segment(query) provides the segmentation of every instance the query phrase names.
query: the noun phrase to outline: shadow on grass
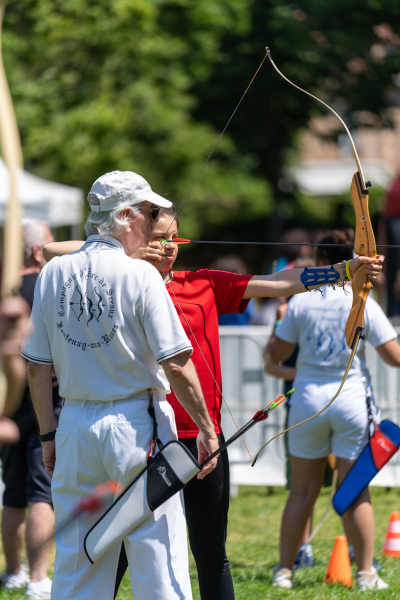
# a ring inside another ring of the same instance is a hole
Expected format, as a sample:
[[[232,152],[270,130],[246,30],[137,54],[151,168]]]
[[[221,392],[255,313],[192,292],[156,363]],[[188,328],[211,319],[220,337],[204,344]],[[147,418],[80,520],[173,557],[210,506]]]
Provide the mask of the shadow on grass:
[[[234,581],[241,582],[249,581],[267,584],[271,584],[272,580],[272,567],[266,564],[246,564],[230,560],[230,565]]]

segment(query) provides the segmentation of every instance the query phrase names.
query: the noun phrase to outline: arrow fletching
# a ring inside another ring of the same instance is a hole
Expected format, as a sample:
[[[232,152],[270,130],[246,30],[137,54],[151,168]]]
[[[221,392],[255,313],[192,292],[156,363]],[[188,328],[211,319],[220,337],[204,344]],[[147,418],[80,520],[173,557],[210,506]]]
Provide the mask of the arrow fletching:
[[[113,499],[116,495],[120,495],[123,491],[123,486],[117,481],[111,479],[103,483],[98,484],[95,486],[91,495],[79,502],[72,512],[72,516],[73,518],[85,512],[92,512],[97,510],[103,506],[103,504],[106,500]],[[69,524],[70,520],[67,520],[65,524]]]
[[[280,396],[274,400],[270,402],[266,408],[259,411],[254,415],[252,421],[259,422],[266,419],[271,411],[281,404],[294,390],[294,388],[285,394]]]
[[[192,241],[191,240],[183,238],[177,238],[179,237],[172,239],[167,239],[161,240],[161,243],[171,243],[171,242],[175,244],[188,244]]]

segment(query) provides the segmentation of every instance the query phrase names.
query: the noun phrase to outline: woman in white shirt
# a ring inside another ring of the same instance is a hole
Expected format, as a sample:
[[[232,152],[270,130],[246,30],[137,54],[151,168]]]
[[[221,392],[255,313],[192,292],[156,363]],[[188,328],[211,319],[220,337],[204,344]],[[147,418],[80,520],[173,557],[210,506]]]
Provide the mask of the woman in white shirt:
[[[361,341],[347,379],[339,396],[322,415],[289,432],[289,449],[292,475],[290,492],[282,518],[280,562],[274,573],[273,585],[292,588],[292,568],[305,526],[321,488],[327,458],[332,452],[337,458],[339,484],[345,477],[367,442],[367,432],[369,423],[366,402],[366,387],[370,384],[365,362],[365,342]],[[345,326],[352,303],[351,288],[348,284],[344,289],[328,287],[292,298],[285,316],[268,348],[271,361],[275,363],[286,361],[298,344],[299,350],[296,366],[295,391],[290,400],[289,427],[310,417],[326,406],[338,389],[351,352],[346,343]],[[358,569],[356,578],[358,586],[362,589],[387,587],[372,567],[374,536],[373,512],[367,487],[343,516],[348,533],[351,537]],[[400,367],[400,350],[396,332],[379,306],[372,298],[368,298],[365,311],[365,334],[383,360],[392,366]],[[317,248],[317,265],[330,263],[333,252],[336,261],[340,250],[344,259],[351,259],[352,249],[335,247]],[[353,243],[345,233],[336,231],[325,235],[321,243],[343,244]]]

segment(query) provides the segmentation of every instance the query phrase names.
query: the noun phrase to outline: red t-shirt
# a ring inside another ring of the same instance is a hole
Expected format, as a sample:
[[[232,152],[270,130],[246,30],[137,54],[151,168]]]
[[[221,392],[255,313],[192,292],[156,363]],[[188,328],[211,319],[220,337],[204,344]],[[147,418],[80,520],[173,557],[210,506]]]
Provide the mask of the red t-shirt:
[[[249,300],[242,299],[248,283],[253,275],[239,275],[227,272],[204,269],[196,272],[184,271],[174,271],[173,281],[166,287],[194,350],[192,356],[202,388],[206,404],[217,433],[221,433],[220,427],[222,398],[209,370],[209,366],[220,389],[222,389],[218,323],[218,315],[236,312],[242,313],[246,310]],[[178,437],[185,438],[196,437],[199,430],[193,421],[172,392],[166,397],[174,409],[178,432]],[[191,332],[179,307],[178,302],[192,330]]]

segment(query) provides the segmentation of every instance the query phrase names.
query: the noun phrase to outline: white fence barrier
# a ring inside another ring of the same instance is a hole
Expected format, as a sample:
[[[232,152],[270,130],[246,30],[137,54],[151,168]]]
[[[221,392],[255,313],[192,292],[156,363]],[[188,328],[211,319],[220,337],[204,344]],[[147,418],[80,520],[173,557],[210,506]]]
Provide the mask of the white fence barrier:
[[[241,327],[220,326],[221,358],[224,396],[239,428],[253,416],[256,411],[264,407],[282,392],[282,381],[263,373],[262,350],[272,334],[272,328],[263,326]],[[281,436],[263,450],[254,468],[250,466],[251,460],[241,440],[237,440],[229,449],[232,486],[243,485],[282,486],[286,485],[286,462],[284,446],[284,436]],[[367,363],[371,376],[375,399],[382,412],[382,416],[400,424],[400,370],[386,365],[372,347],[367,343]],[[266,441],[284,429],[286,411],[281,406],[271,413],[268,419],[254,426],[244,437],[253,457]],[[386,487],[400,487],[400,450],[378,474],[371,484]],[[236,429],[224,403],[222,411],[222,427],[226,439],[235,433]],[[0,507],[2,503],[3,484],[0,479]],[[400,327],[396,326],[396,331],[400,334]]]
[[[282,381],[264,374],[262,362],[262,350],[272,334],[272,327],[235,327],[225,326],[220,328],[221,357],[224,397],[236,422],[239,427],[246,423],[256,411],[264,407],[282,392]],[[284,444],[284,436],[281,436],[263,450],[254,468],[250,466],[251,460],[241,440],[236,441],[229,449],[229,455],[231,467],[231,484],[235,486],[240,484],[253,485],[282,486],[286,484],[286,462]],[[399,384],[400,370],[389,366],[384,363],[372,346],[367,343],[366,358],[372,381],[375,400],[382,412],[382,419],[387,418],[400,425],[400,389]],[[268,419],[256,425],[244,436],[250,451],[253,456],[267,440],[284,429],[286,412],[284,408],[279,407],[271,413]],[[400,450],[378,474],[371,484],[386,487],[400,487]],[[237,430],[224,403],[222,413],[222,425],[225,437],[230,437]],[[400,327],[395,328],[400,334]]]

